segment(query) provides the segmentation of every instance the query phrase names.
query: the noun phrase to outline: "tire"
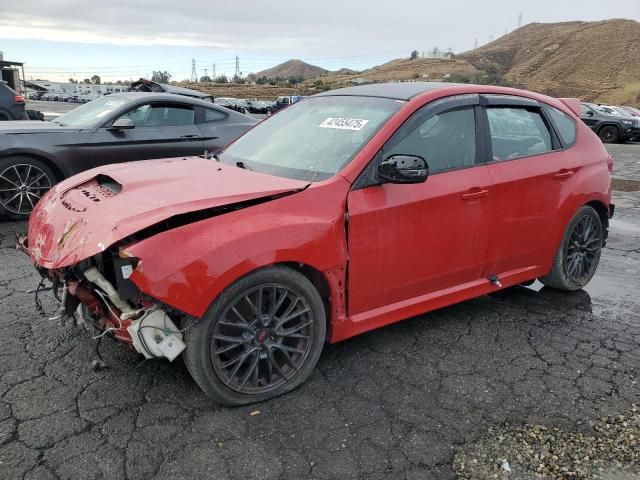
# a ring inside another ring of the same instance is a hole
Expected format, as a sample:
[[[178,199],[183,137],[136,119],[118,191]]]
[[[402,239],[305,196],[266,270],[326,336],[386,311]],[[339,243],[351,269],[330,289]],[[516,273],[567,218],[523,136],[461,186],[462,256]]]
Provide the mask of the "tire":
[[[323,303],[317,290],[306,277],[294,270],[281,266],[275,266],[252,272],[225,289],[209,308],[204,317],[185,332],[186,349],[183,356],[187,369],[205,394],[217,402],[229,406],[238,406],[263,401],[286,393],[300,386],[311,375],[320,357],[326,336],[326,317]],[[289,321],[280,322],[284,317],[291,317]]]
[[[591,206],[583,206],[578,210],[569,223],[553,262],[551,272],[546,276],[539,279],[545,286],[567,291],[575,291],[584,287],[591,279],[595,273],[600,259],[602,247],[604,240],[604,228],[597,212]]]
[[[26,219],[37,202],[57,181],[56,175],[46,163],[38,159],[26,156],[12,156],[0,158],[0,218],[15,220],[22,220]]]
[[[620,133],[617,127],[609,125],[605,126],[599,130],[598,135],[603,143],[618,143],[620,140]]]

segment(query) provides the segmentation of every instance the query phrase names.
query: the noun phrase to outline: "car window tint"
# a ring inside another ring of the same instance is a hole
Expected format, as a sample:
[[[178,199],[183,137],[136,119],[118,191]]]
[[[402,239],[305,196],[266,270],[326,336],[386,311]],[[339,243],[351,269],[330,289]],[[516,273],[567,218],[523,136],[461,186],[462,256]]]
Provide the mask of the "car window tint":
[[[221,121],[225,118],[225,114],[216,110],[210,109],[205,109],[205,117],[204,121],[205,123]]]
[[[583,115],[587,114],[591,111],[586,105],[582,104],[581,105],[581,114]]]
[[[505,160],[535,155],[551,151],[552,147],[551,135],[539,112],[523,108],[507,107],[492,107],[487,109],[494,160]]]
[[[194,124],[195,113],[194,110],[188,107],[160,105],[153,105],[145,104],[128,112],[123,116],[131,119],[136,127],[142,128],[149,127],[177,126],[190,125]]]
[[[384,157],[387,158],[392,155],[417,155],[422,157],[428,162],[430,173],[435,173],[461,167],[474,165],[476,160],[475,114],[473,108],[465,108],[445,112],[432,116],[427,119],[397,144],[389,150],[384,150]]]
[[[570,116],[555,108],[550,106],[544,106],[545,110],[547,114],[551,119],[556,128],[557,132],[561,139],[565,147],[573,145],[576,139],[576,133],[577,129],[575,121]]]

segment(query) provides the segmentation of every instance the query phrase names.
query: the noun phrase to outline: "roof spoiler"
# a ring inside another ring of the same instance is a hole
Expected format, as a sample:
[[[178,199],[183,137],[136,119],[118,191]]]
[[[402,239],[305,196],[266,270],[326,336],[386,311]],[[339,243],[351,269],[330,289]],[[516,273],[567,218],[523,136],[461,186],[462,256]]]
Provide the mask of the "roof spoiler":
[[[580,116],[581,112],[581,103],[579,99],[575,98],[560,98],[559,100],[567,106],[576,116]]]

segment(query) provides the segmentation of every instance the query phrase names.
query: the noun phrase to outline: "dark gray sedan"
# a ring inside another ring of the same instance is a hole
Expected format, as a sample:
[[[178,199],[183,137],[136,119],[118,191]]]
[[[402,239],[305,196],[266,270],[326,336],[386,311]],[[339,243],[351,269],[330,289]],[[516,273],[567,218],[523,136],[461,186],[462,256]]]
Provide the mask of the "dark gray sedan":
[[[106,164],[149,159],[201,155],[206,151],[214,153],[254,126],[256,119],[204,101],[175,94],[127,92],[102,97],[79,107],[50,122],[11,121],[0,123],[0,217],[19,218],[27,216],[41,196],[56,183],[79,172]]]

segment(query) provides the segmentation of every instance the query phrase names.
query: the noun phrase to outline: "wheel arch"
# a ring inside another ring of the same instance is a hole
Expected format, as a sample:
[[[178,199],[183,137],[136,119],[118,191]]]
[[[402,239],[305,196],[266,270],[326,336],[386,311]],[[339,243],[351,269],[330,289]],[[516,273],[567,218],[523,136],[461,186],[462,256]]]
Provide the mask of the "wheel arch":
[[[52,170],[56,177],[55,179],[56,183],[57,183],[65,179],[65,175],[56,163],[46,156],[31,152],[7,152],[0,154],[0,159],[4,159],[14,157],[27,157],[35,159],[44,163]]]
[[[607,123],[603,123],[598,127],[597,131],[598,135],[604,128],[609,127],[613,127],[617,130],[619,135],[622,136],[622,131],[621,127],[617,124],[616,123],[606,122]]]
[[[592,207],[597,212],[602,224],[603,230],[603,238],[606,242],[608,236],[609,220],[609,207],[599,200],[592,200],[583,205]]]

